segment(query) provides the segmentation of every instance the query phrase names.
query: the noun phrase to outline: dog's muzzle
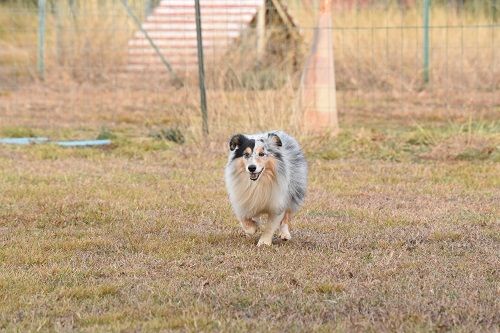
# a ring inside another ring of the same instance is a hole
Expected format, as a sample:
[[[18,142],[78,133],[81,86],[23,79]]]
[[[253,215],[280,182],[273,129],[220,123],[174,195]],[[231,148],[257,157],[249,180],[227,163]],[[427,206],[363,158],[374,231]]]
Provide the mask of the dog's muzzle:
[[[259,171],[261,172],[251,172],[250,175],[250,180],[255,181],[258,179],[263,170]]]

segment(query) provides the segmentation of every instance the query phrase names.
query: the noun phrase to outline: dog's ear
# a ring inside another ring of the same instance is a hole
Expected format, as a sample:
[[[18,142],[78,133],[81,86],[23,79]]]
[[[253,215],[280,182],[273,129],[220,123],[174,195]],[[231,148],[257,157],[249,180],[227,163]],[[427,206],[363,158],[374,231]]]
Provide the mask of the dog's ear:
[[[231,151],[233,151],[235,150],[237,146],[241,145],[242,137],[244,137],[240,134],[236,134],[230,139],[229,143],[229,147]]]
[[[268,135],[268,139],[277,146],[280,147],[282,146],[282,142],[278,135],[274,133],[269,133]]]

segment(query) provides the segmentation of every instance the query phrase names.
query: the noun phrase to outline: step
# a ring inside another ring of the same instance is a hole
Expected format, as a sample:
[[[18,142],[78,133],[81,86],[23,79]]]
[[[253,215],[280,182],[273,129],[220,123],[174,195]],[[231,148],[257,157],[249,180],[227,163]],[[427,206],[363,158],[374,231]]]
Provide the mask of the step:
[[[157,74],[165,73],[169,74],[168,69],[162,64],[147,64],[149,65],[141,64],[128,64],[126,67],[127,71],[141,72],[141,71],[150,73],[149,72],[153,71]],[[184,72],[188,72],[197,70],[198,68],[197,64],[189,64],[191,65],[175,66],[174,64],[173,68],[176,74]]]
[[[197,57],[197,48],[191,48],[189,49],[182,49],[179,53],[179,50],[167,49],[169,50],[163,49],[160,50],[161,53],[165,58],[170,59],[176,57]],[[154,49],[150,48],[145,48],[143,49],[137,49],[129,50],[128,53],[129,56],[139,58],[152,56],[159,57],[157,53]],[[207,57],[217,54],[223,53],[227,50],[225,49],[204,48],[204,55]]]
[[[168,39],[153,38],[153,42],[157,47],[182,48],[197,47],[197,39],[195,38]],[[213,39],[205,39],[204,37],[203,44],[204,48],[209,47],[222,47],[227,46],[232,43],[232,39],[227,38]],[[129,41],[128,43],[129,47],[141,48],[146,46],[151,48],[150,42],[144,37],[139,37]]]
[[[148,36],[152,38],[165,38],[169,39],[172,38],[178,38],[182,39],[189,38],[196,38],[197,36],[196,31],[147,31]],[[239,31],[237,30],[223,31],[225,30],[212,30],[210,31],[205,31],[202,33],[203,39],[220,38],[235,38],[239,36]],[[137,31],[134,35],[135,38],[145,37],[141,31]]]
[[[258,8],[254,7],[208,7],[202,9],[201,12],[202,16],[221,15],[239,15],[253,15],[257,12]],[[190,8],[180,7],[173,7],[165,8],[161,7],[156,9],[152,15],[167,15],[186,16],[195,15],[194,9]]]
[[[179,55],[179,54],[185,56],[193,55],[197,55],[197,48],[180,48],[182,49],[174,48],[161,48],[159,49],[162,54],[166,56]],[[142,48],[133,48],[128,50],[128,54],[136,56],[153,54],[157,55],[156,50],[150,47],[144,47]]]
[[[143,29],[149,32],[150,31],[196,31],[196,22],[190,22],[188,23],[144,23],[142,26]],[[243,22],[235,23],[224,22],[220,23],[206,22],[202,24],[202,32],[209,31],[238,31],[243,29],[248,25]]]
[[[197,70],[197,42],[194,0],[161,0],[159,6],[142,22],[142,27],[147,33],[161,53],[177,73]],[[218,55],[225,52],[230,43],[240,36],[254,18],[259,8],[264,4],[264,0],[200,0],[204,52],[208,63],[213,63]],[[169,73],[156,50],[152,48],[149,42],[142,31],[136,31],[133,39],[128,41],[128,61],[127,70],[134,72],[150,72]]]
[[[163,62],[159,56],[149,56],[151,57],[132,58],[128,60],[128,64],[135,65],[140,65],[159,64],[163,64]],[[183,66],[189,64],[197,65],[197,56],[191,57],[184,57],[166,58],[166,61],[172,66],[179,65]]]
[[[263,0],[200,0],[200,7],[203,6],[216,4],[217,5],[231,6],[232,5],[246,5],[259,6],[263,5]],[[185,5],[189,5],[194,7],[195,3],[194,0],[161,0],[159,6]]]
[[[233,14],[229,15],[225,14],[214,14],[210,15],[202,16],[202,26],[207,23],[229,23],[250,22],[253,18],[255,14]],[[146,22],[151,23],[195,23],[195,16],[193,12],[193,15],[178,16],[168,15],[159,15],[149,16],[146,20]]]

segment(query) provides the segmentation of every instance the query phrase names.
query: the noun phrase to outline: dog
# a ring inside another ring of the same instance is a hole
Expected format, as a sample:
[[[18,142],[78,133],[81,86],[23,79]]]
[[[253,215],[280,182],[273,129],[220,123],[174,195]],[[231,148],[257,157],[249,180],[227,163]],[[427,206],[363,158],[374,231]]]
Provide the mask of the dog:
[[[225,182],[233,210],[244,231],[248,236],[256,233],[260,225],[260,218],[263,214],[268,216],[268,221],[263,230],[257,245],[272,245],[272,237],[279,227],[279,237],[284,240],[291,239],[288,225],[292,216],[303,204],[306,195],[308,166],[307,162],[300,146],[294,138],[282,131],[269,132],[249,135],[239,134],[233,135],[229,141],[229,149],[228,160],[225,170]]]

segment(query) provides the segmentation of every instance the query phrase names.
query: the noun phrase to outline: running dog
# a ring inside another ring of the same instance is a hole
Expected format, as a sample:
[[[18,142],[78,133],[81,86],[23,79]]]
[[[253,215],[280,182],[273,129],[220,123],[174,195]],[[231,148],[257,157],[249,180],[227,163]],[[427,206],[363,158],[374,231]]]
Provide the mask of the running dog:
[[[271,245],[274,233],[279,229],[279,237],[284,240],[291,239],[288,224],[291,217],[303,204],[307,185],[307,163],[300,147],[296,140],[282,131],[248,135],[236,134],[230,139],[228,161],[225,171],[225,182],[232,207],[246,234],[253,235],[259,227],[261,215],[267,214],[268,219],[257,245]]]

